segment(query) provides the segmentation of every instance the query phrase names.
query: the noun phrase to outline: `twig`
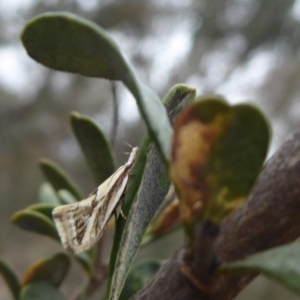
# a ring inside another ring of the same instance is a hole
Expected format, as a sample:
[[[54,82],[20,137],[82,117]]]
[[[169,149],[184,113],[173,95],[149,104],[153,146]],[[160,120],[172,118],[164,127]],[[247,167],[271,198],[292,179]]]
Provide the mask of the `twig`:
[[[104,232],[96,247],[94,262],[94,276],[88,278],[88,282],[85,284],[80,288],[78,290],[73,298],[75,300],[80,300],[85,299],[88,297],[92,296],[94,292],[101,288],[108,275],[108,265],[103,263],[103,251],[105,243],[105,232]]]
[[[86,291],[87,291],[86,295],[89,297],[98,289],[99,289],[107,278],[108,272],[108,268],[107,264],[103,263],[103,253],[105,242],[105,231],[103,234],[97,245],[95,256],[95,265],[94,263],[95,269],[95,277],[90,279]]]
[[[111,82],[112,97],[113,103],[113,109],[112,124],[110,137],[112,146],[114,147],[117,137],[117,132],[119,121],[119,108],[117,94],[117,87],[116,82],[112,81]]]

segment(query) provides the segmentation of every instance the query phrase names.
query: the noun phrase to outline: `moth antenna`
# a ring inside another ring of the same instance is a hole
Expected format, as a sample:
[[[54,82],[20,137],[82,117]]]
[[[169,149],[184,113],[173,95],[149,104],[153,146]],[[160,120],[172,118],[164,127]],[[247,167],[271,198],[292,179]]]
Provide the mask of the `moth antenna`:
[[[128,146],[132,149],[133,147],[131,144],[125,141],[123,141],[124,144]]]
[[[121,154],[129,155],[131,152],[121,152]]]
[[[120,212],[121,216],[126,220],[127,218],[124,213],[121,207]]]

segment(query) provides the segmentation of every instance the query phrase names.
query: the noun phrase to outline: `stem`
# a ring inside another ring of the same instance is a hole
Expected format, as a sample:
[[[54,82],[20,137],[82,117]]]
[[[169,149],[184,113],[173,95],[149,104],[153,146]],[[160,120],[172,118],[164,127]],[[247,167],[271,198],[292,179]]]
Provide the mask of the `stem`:
[[[96,276],[93,278],[91,278],[87,286],[86,291],[86,295],[89,297],[98,289],[100,288],[106,279],[108,275],[108,265],[103,263],[103,251],[105,243],[105,230],[103,234],[96,247],[95,262],[94,267],[95,265],[95,272]]]
[[[113,104],[113,108],[112,125],[110,137],[112,146],[114,147],[117,137],[117,132],[119,121],[119,110],[117,92],[117,86],[115,82],[113,80],[111,83],[112,96]]]

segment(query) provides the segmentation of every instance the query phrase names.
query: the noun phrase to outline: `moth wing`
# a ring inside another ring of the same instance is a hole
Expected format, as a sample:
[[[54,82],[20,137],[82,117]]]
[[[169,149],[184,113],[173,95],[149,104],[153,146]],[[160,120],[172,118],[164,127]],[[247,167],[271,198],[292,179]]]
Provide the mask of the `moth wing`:
[[[119,202],[128,181],[128,174],[126,166],[122,166],[104,182],[88,197],[77,203],[59,206],[54,209],[52,215],[64,248],[65,248],[72,253],[78,253],[90,249],[100,238],[107,223]]]
[[[95,195],[91,195],[91,196],[77,203],[59,206],[54,209],[52,213],[53,219],[57,228],[63,247],[67,249],[68,251],[73,253],[80,252],[78,248],[80,245],[80,241],[87,228],[89,223],[89,219],[93,212],[93,204],[95,200]]]
[[[89,219],[87,224],[86,229],[80,244],[80,250],[76,252],[81,252],[89,249],[99,240],[102,235],[106,225],[109,220],[114,212],[116,207],[119,203],[126,186],[128,179],[128,174],[125,173],[126,169],[123,165],[109,178],[98,188],[97,193],[95,198],[100,200],[95,208],[94,212]]]
[[[97,192],[99,197],[103,197],[102,205],[101,206],[101,210],[105,210],[105,214],[103,220],[105,225],[109,220],[112,214],[114,213],[115,209],[119,203],[127,184],[129,176],[129,169],[125,166],[121,166],[117,171],[100,186]]]

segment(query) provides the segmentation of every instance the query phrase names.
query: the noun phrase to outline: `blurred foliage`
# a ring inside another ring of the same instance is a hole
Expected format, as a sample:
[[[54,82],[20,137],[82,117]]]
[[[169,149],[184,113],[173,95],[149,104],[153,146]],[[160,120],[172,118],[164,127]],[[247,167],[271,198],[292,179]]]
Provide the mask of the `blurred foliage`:
[[[281,283],[286,286],[291,290],[295,292],[300,296],[300,260],[299,255],[300,245],[299,241],[290,244],[277,247],[273,249],[264,251],[250,256],[243,260],[225,264],[222,268],[223,270],[232,271],[248,271],[259,272]]]
[[[161,266],[161,263],[157,261],[152,261],[151,260],[147,261],[141,262],[129,271],[128,276],[125,282],[124,287],[121,294],[120,295],[119,300],[125,300],[129,299],[149,281],[155,274]]]
[[[112,102],[113,94],[110,83],[78,76],[53,72],[35,64],[20,50],[19,33],[28,19],[42,12],[64,10],[92,20],[111,32],[118,41],[123,41],[122,50],[133,63],[142,81],[148,82],[161,97],[169,87],[178,82],[185,82],[197,88],[200,93],[210,92],[229,93],[238,93],[249,99],[262,99],[260,105],[271,119],[276,133],[275,143],[279,144],[282,138],[299,125],[299,54],[300,35],[299,18],[299,1],[261,0],[228,0],[150,1],[93,1],[88,4],[85,0],[63,1],[14,1],[15,6],[4,1],[0,2],[0,60],[1,70],[8,64],[14,84],[6,85],[5,74],[1,71],[0,82],[0,180],[1,199],[0,204],[1,230],[0,237],[7,243],[1,243],[0,250],[5,256],[15,255],[17,269],[24,269],[27,263],[10,251],[11,247],[28,249],[26,259],[32,259],[36,256],[30,243],[37,245],[40,240],[25,236],[7,225],[12,213],[36,201],[38,188],[43,180],[35,164],[38,157],[50,157],[70,173],[74,179],[87,194],[94,186],[74,139],[70,138],[70,128],[65,121],[70,111],[75,110],[93,117],[109,137],[113,121]],[[117,85],[117,101],[120,108],[118,138],[115,146],[118,164],[126,158],[118,154],[127,149],[123,141],[138,145],[145,129],[133,115],[127,118],[122,107],[131,108],[121,86]],[[172,50],[184,51],[182,55],[169,61],[168,57]],[[7,52],[16,54],[18,68],[11,64]],[[279,292],[272,299],[282,299]]]

